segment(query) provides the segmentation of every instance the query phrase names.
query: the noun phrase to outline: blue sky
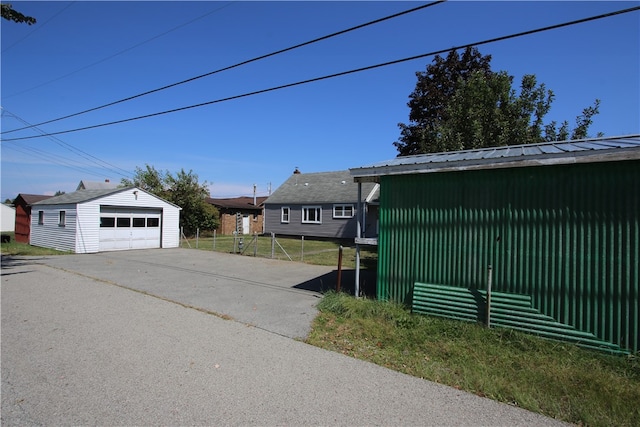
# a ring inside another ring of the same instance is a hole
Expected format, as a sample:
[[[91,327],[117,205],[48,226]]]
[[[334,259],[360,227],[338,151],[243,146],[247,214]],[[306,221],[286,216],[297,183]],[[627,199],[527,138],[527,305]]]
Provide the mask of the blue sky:
[[[45,137],[13,141],[8,139],[42,134],[32,129],[1,135],[1,200],[16,197],[18,193],[39,194],[74,191],[80,180],[117,182],[148,164],[162,171],[191,170],[210,184],[211,197],[251,196],[255,183],[258,195],[266,195],[285,181],[297,166],[303,172],[337,171],[370,164],[396,157],[397,123],[408,123],[408,97],[416,85],[416,72],[425,70],[433,56],[390,66],[127,123]],[[165,86],[427,3],[374,1],[278,2],[259,1],[133,2],[27,2],[11,1],[15,9],[38,20],[33,27],[2,20],[1,95],[3,132],[75,113]],[[450,1],[391,20],[101,110],[40,126],[42,132],[59,132],[179,108],[431,52],[636,6],[639,2],[482,2]],[[523,74],[533,74],[557,95],[546,120],[574,122],[576,116],[597,98],[602,102],[590,132],[614,136],[640,133],[640,11],[600,20],[481,46],[480,53],[492,55],[492,70],[506,70],[518,84]]]

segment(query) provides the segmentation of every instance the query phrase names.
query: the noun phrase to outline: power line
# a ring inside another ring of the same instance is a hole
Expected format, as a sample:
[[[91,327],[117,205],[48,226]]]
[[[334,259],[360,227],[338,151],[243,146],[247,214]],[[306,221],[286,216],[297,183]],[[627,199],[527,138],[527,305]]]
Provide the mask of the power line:
[[[75,3],[75,1],[73,1],[60,10],[53,16],[43,23],[38,25],[30,32],[23,37],[1,51],[3,54],[10,49],[32,35],[36,32],[41,29],[51,21]]]
[[[587,22],[614,16],[635,11],[640,10],[640,6],[634,7],[581,19],[504,36],[488,39],[478,42],[466,44],[396,60],[342,72],[296,82],[257,91],[192,105],[140,116],[63,131],[49,133],[43,136],[56,135],[81,131],[118,124],[139,120],[191,109],[242,98],[274,91],[329,79],[397,64],[440,54],[446,53],[450,51],[488,44],[551,30]],[[12,141],[37,138],[41,136],[30,136],[17,138],[5,139],[2,141]]]
[[[30,147],[21,147],[8,145],[3,148],[9,148],[14,150],[28,155],[31,157],[38,157],[46,161],[46,162],[56,164],[74,170],[87,174],[96,176],[100,177],[104,177],[104,174],[100,174],[71,163],[66,159],[60,156]],[[56,157],[61,160],[55,160]]]
[[[54,142],[60,146],[91,162],[104,169],[108,170],[124,177],[128,177],[133,176],[131,172],[118,167],[94,156],[72,145],[65,142],[54,136],[48,136],[45,131],[42,130],[35,126],[30,126],[30,128],[34,129],[41,133],[41,136],[47,136]],[[5,113],[26,125],[30,125],[29,123],[20,117],[3,107],[0,107],[3,114]],[[17,148],[5,144],[4,147]]]
[[[159,38],[190,24],[224,8],[232,4],[230,3],[212,10],[191,20],[179,25],[141,42],[113,54],[107,57],[56,78],[22,91],[3,97],[6,99],[34,90],[54,82],[61,80],[70,76],[116,57],[136,48]],[[37,126],[50,122],[45,122],[35,125]]]
[[[441,0],[416,7],[362,24],[305,42],[264,55],[247,60],[213,71],[193,77],[168,85],[132,96],[115,101],[76,113],[39,123],[33,126],[39,126],[70,118],[108,107],[154,93],[187,83],[225,71],[280,54],[324,40],[391,19],[445,2],[447,0]],[[6,134],[26,129],[29,127],[20,128],[2,132],[0,134]]]

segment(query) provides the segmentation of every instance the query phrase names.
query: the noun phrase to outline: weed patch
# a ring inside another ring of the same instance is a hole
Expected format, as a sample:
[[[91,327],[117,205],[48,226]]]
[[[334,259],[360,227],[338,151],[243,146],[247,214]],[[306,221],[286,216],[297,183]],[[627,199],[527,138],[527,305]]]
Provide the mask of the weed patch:
[[[488,329],[476,324],[413,314],[400,305],[367,299],[357,299],[345,294],[331,292],[326,294],[318,306],[320,312],[315,320],[307,342],[313,345],[368,361],[411,375],[447,385],[575,424],[599,426],[640,426],[640,364],[637,356],[613,356],[582,349],[574,345],[550,341],[508,329]]]

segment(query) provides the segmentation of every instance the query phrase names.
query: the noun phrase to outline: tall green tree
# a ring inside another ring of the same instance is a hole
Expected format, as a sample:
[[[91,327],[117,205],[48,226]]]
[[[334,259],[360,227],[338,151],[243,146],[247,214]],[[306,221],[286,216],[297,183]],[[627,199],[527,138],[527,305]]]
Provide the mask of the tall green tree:
[[[122,178],[120,185],[132,187],[137,187],[163,198],[166,198],[166,192],[167,178],[169,174],[169,171],[162,172],[155,169],[155,167],[146,164],[144,170],[140,167],[136,167],[133,179]]]
[[[180,222],[185,234],[190,235],[194,235],[198,229],[207,231],[215,229],[219,226],[219,215],[217,209],[205,202],[209,195],[208,184],[205,180],[201,185],[198,181],[198,176],[190,170],[187,174],[183,169],[174,176],[170,174],[166,176],[167,192],[167,199],[182,208]]]
[[[456,92],[458,85],[474,73],[491,74],[490,64],[491,55],[483,55],[475,48],[467,47],[461,55],[453,49],[445,58],[436,55],[432,63],[428,65],[425,72],[416,72],[417,81],[414,91],[410,94],[408,105],[410,109],[409,124],[398,123],[402,136],[394,143],[401,157],[402,156],[431,152],[444,151],[442,147],[438,145],[438,130],[440,123],[448,119],[446,110],[449,100]]]
[[[32,17],[23,14],[13,9],[12,4],[0,4],[1,11],[1,15],[3,19],[9,20],[18,23],[26,23],[27,25],[31,25],[36,23],[36,19]]]
[[[147,164],[144,168],[136,167],[133,179],[121,179],[121,185],[139,187],[182,208],[180,215],[180,224],[185,234],[191,236],[195,234],[197,230],[210,231],[218,228],[220,223],[218,210],[206,202],[206,198],[209,197],[208,182],[200,183],[197,175],[190,171],[186,173],[183,169],[174,176],[169,171],[161,172]]]
[[[483,56],[474,48],[467,48],[461,56],[455,51],[450,52],[445,61],[437,55],[425,73],[417,73],[418,81],[408,104],[410,108],[410,125],[400,124],[401,136],[394,144],[398,150],[400,156],[433,152],[452,151],[497,146],[526,144],[548,141],[586,138],[594,115],[598,114],[600,101],[596,100],[593,106],[585,108],[582,115],[576,117],[576,126],[571,132],[566,121],[557,130],[555,121],[544,125],[544,118],[550,110],[554,97],[553,92],[537,82],[535,75],[525,75],[521,80],[519,94],[512,86],[514,78],[504,71],[494,72],[490,69],[491,56]]]

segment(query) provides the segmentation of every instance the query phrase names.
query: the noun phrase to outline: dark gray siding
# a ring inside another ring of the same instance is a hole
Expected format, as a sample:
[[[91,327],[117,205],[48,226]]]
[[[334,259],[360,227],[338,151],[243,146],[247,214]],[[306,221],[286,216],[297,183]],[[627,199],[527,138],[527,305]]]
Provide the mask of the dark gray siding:
[[[269,204],[265,205],[265,233],[274,233],[277,235],[287,235],[317,237],[353,239],[356,235],[356,230],[357,224],[355,215],[350,218],[333,218],[333,208],[334,204],[316,204],[310,203],[305,205],[297,204]],[[302,206],[320,206],[322,209],[322,224],[312,224],[302,223]],[[290,219],[288,223],[281,223],[281,208],[287,205],[290,209]],[[354,203],[354,211],[358,208]]]

